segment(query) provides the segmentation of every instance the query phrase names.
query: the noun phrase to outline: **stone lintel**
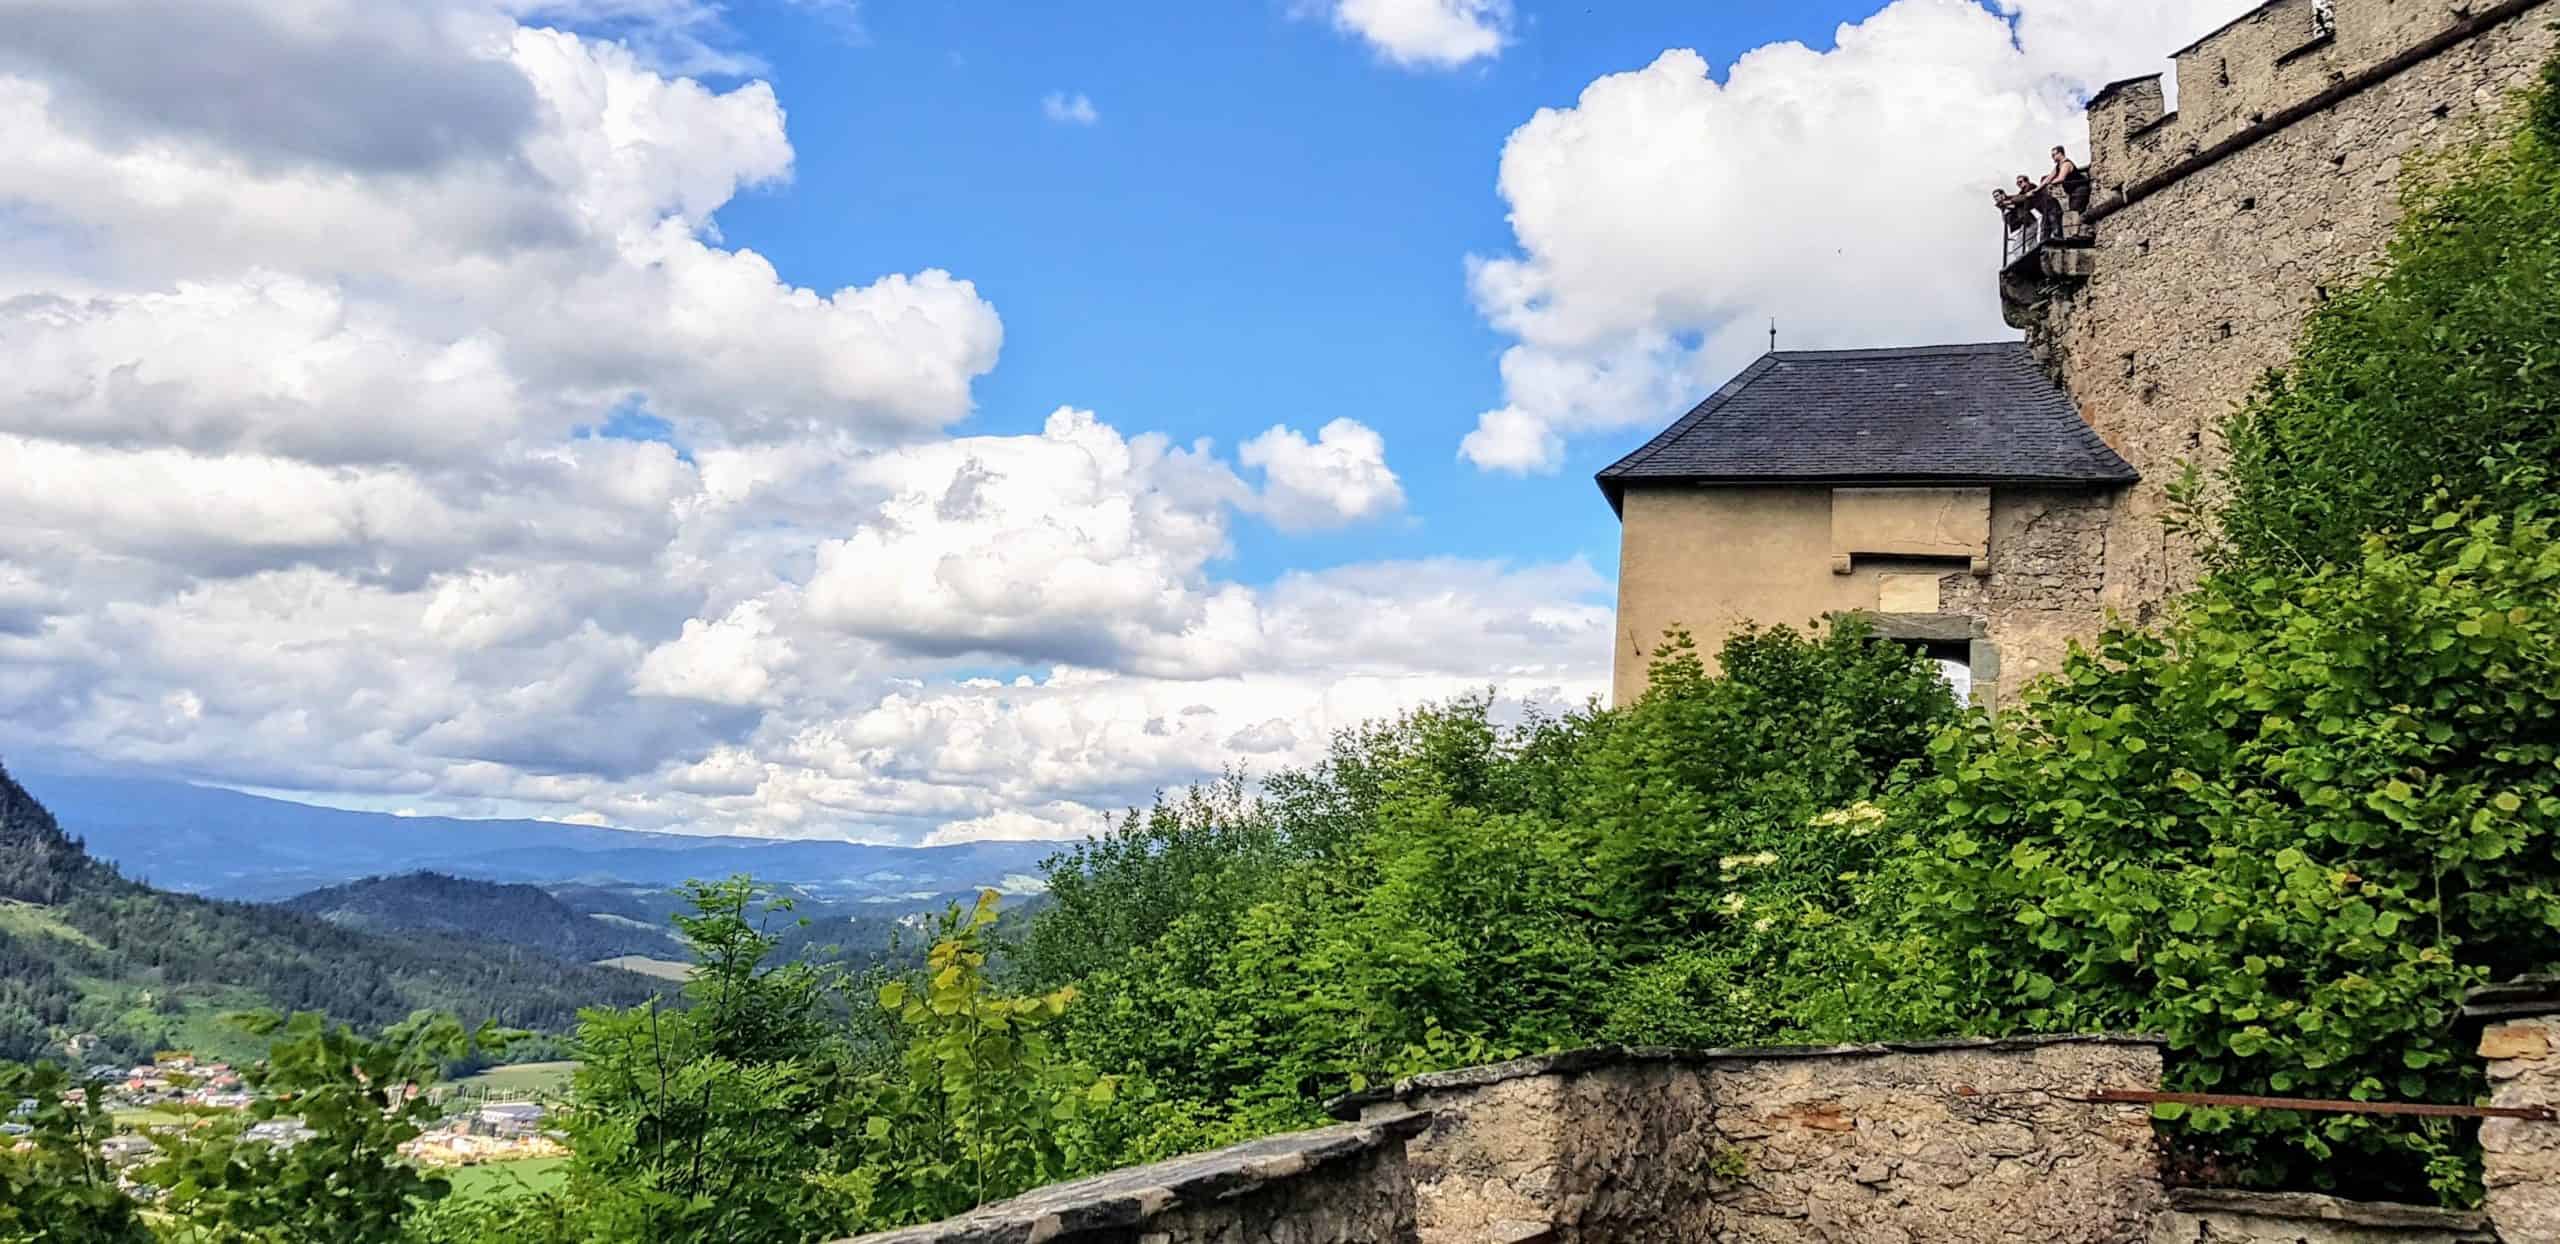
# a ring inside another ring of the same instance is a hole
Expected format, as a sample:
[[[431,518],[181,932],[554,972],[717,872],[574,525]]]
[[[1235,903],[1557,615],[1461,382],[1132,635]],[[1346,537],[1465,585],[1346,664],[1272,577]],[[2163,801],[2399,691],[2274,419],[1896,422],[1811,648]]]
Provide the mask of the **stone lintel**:
[[[1857,615],[1868,623],[1879,638],[1910,641],[1953,642],[1969,641],[1983,634],[1983,624],[1978,620],[1967,615],[1864,612]]]
[[[2474,988],[2464,995],[2462,1014],[2469,1019],[2511,1019],[2560,1014],[2560,974],[2528,974],[2508,980]]]

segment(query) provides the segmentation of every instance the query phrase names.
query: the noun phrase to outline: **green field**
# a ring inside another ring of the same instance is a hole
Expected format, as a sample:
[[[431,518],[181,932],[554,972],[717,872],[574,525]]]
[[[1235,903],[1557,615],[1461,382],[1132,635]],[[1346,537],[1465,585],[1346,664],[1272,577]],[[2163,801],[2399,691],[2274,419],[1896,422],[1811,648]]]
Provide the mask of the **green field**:
[[[454,1082],[455,1088],[465,1096],[499,1099],[518,1097],[533,1098],[554,1098],[566,1095],[578,1064],[574,1061],[551,1061],[498,1066]]]
[[[480,1198],[505,1195],[523,1190],[540,1191],[558,1186],[566,1177],[567,1157],[547,1157],[460,1167],[448,1172],[455,1198]]]
[[[181,1124],[188,1121],[188,1116],[151,1108],[111,1109],[110,1114],[118,1125],[133,1129]]]
[[[597,961],[596,966],[615,968],[667,980],[681,982],[690,978],[694,969],[694,964],[639,955],[626,955]]]
[[[15,900],[0,900],[0,932],[22,937],[51,937],[73,942],[94,950],[104,949],[96,939],[66,923],[48,907]]]

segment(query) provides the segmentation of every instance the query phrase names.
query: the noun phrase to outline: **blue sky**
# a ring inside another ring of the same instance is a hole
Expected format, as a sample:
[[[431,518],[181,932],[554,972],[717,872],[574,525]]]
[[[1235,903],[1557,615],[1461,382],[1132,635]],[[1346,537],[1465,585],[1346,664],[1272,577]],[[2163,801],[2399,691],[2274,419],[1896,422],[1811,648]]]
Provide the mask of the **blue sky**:
[[[1278,0],[1061,6],[938,0],[866,5],[855,35],[838,19],[786,6],[737,13],[740,47],[762,60],[788,114],[798,162],[788,188],[743,196],[720,215],[725,237],[768,254],[789,277],[821,288],[936,265],[972,280],[1005,318],[1004,360],[978,387],[973,430],[1030,431],[1060,402],[1093,408],[1121,425],[1232,443],[1272,426],[1351,417],[1382,431],[1411,501],[1406,521],[1313,537],[1240,530],[1234,573],[1251,581],[1314,564],[1442,554],[1545,560],[1581,556],[1613,574],[1617,525],[1588,477],[1644,436],[1632,431],[1579,444],[1554,476],[1491,476],[1458,459],[1457,446],[1480,412],[1501,404],[1497,358],[1506,342],[1472,308],[1463,257],[1512,247],[1494,177],[1504,138],[1541,107],[1567,107],[1594,77],[1644,66],[1669,46],[1693,45],[1720,67],[1744,50],[1787,39],[1827,48],[1838,25],[1873,11],[1871,3],[1636,3],[1529,7],[1501,57],[1448,70],[1402,71],[1323,21],[1292,17]],[[1088,96],[1100,118],[1088,127],[1047,120],[1040,104],[1051,91]]]
[[[19,0],[0,45],[0,460],[0,653],[0,755],[19,768],[197,781],[370,809],[897,842],[1076,836],[1114,809],[1239,765],[1258,774],[1319,759],[1334,731],[1457,694],[1576,705],[1609,684],[1616,524],[1589,479],[1759,353],[1772,314],[1791,349],[2001,338],[1987,187],[2085,134],[2084,96],[2240,12],[2249,0],[1952,0],[1574,5],[1528,0],[1263,0],[1063,6],[944,0],[193,0]]]

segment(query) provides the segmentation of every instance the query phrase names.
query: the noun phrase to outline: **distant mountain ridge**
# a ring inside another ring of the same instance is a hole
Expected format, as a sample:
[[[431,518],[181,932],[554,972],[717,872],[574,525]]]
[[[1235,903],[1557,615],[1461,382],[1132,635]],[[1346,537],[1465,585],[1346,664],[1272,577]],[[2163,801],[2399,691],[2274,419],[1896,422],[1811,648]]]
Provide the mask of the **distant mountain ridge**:
[[[167,781],[30,774],[23,779],[96,856],[160,887],[229,898],[271,901],[357,880],[425,870],[472,879],[553,884],[584,882],[663,886],[744,872],[838,901],[906,902],[986,886],[1022,890],[1042,860],[1067,848],[1062,842],[989,842],[914,848],[822,841],[703,837],[522,820],[490,821],[346,811]]]
[[[482,938],[432,933],[377,936],[296,911],[169,893],[127,878],[89,852],[45,805],[0,767],[0,1059],[65,1053],[66,1044],[82,1038],[83,1054],[119,1057],[175,1047],[220,1050],[244,1037],[217,1022],[219,1014],[240,1009],[317,1010],[360,1027],[379,1028],[420,1009],[437,1009],[539,1031],[564,1032],[584,1005],[638,1003],[664,986],[632,974],[575,964]]]
[[[680,957],[684,948],[671,929],[662,930],[634,920],[606,920],[578,911],[539,886],[472,880],[423,871],[366,879],[296,895],[277,905],[347,927],[380,934],[425,933],[489,938],[572,962],[587,963],[629,955]]]

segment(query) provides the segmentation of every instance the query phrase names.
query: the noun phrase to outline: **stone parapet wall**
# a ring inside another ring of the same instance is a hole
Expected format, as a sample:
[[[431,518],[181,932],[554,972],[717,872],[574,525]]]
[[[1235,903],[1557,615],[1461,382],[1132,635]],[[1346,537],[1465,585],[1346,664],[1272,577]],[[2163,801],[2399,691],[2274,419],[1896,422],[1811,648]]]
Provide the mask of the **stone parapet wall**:
[[[2096,1090],[2156,1087],[2160,1047],[2142,1038],[2089,1037],[1732,1051],[1590,1050],[1425,1076],[1334,1103],[1357,1121],[1038,1190],[950,1221],[866,1238],[862,1244],[1353,1244],[1665,1244],[2033,1239],[2042,1244],[2141,1244],[2162,1201],[2144,1108],[2079,1100]]]
[[[2010,1237],[2062,1244],[2092,1244],[2141,1239],[2160,1207],[2161,1192],[2148,1108],[2081,1101],[2100,1089],[2156,1088],[2162,1070],[2159,1046],[2142,1040],[2092,1040],[1977,1043],[1719,1059],[1708,1066],[1718,1148],[1713,1239],[1738,1244],[1856,1244],[1867,1241],[1950,1244],[1983,1239],[1984,1224],[1997,1222]]]
[[[1435,1122],[1406,1145],[1407,1165],[1415,1181],[1418,1237],[1424,1244],[1490,1240],[1601,1240],[1668,1244],[1712,1238],[1711,1173],[1717,1149],[1708,1073],[1694,1057],[1666,1052],[1588,1051],[1417,1078],[1383,1092],[1337,1103],[1337,1108],[1371,1118],[1414,1109],[1430,1114]]]
[[[863,1238],[860,1244],[1922,1244],[2515,1244],[2560,1242],[2560,1123],[2492,1119],[2482,1128],[2490,1196],[2484,1214],[2295,1194],[2163,1190],[2147,1107],[2089,1100],[2101,1091],[2157,1088],[2161,1047],[2138,1037],[2069,1037],[1751,1050],[1589,1050],[1423,1076],[1333,1103],[1351,1122],[1038,1190],[947,1222]],[[2500,1105],[2560,1104],[2560,1017],[2524,1017],[2492,1026],[2481,1042]]]
[[[2560,1123],[2517,1119],[2489,1119],[2481,1127],[2487,1211],[2504,1238],[2511,1241],[2560,1241]],[[2560,1107],[2560,1013],[2491,1023],[2481,1035],[2478,1051],[2488,1065],[2493,1107]]]
[[[1403,1139],[1429,1123],[1426,1115],[1394,1111],[1362,1123],[1257,1140],[1218,1151],[1051,1186],[939,1223],[862,1237],[863,1244],[1410,1244],[1414,1239],[1413,1182],[1404,1167]]]

